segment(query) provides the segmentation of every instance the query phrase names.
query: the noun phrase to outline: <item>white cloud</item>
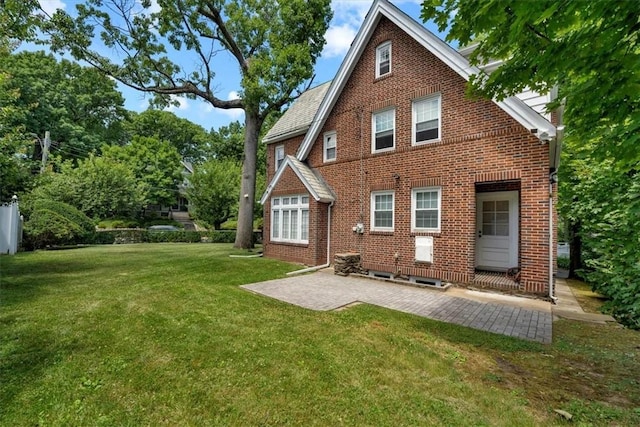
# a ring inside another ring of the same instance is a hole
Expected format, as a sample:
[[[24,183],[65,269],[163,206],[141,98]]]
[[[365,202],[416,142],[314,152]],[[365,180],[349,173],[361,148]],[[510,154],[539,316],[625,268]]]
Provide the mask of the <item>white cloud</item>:
[[[325,58],[338,57],[344,56],[348,50],[371,5],[372,0],[333,0],[331,4],[333,12],[333,17],[328,30],[325,36],[327,41],[322,56]]]
[[[66,4],[61,0],[39,0],[40,6],[45,12],[48,15],[53,15],[58,9],[63,10],[66,8]]]
[[[324,58],[339,57],[344,56],[348,50],[356,34],[357,30],[348,24],[342,24],[344,25],[332,26],[327,30],[325,37],[327,42],[324,48],[322,55]]]

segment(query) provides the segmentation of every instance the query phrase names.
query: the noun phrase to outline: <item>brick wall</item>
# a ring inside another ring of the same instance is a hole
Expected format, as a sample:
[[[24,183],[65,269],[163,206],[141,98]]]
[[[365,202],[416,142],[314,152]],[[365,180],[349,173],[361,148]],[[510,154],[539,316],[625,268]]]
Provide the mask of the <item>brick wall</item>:
[[[383,18],[362,55],[307,159],[308,164],[320,172],[336,194],[331,227],[331,254],[354,251],[362,254],[363,268],[469,283],[474,275],[476,191],[493,191],[515,185],[520,191],[520,242],[521,290],[540,294],[546,290],[548,273],[548,148],[491,101],[466,99],[465,94],[466,81],[389,21]],[[434,261],[430,264],[414,262],[414,238],[416,234],[411,232],[411,188],[438,184],[442,189],[442,217],[440,233],[417,233],[434,236]],[[441,141],[412,147],[412,100],[436,93],[441,95]],[[395,106],[395,151],[371,154],[371,115],[378,109]],[[370,232],[370,193],[382,189],[395,190],[394,232],[390,233]],[[375,79],[375,49],[381,42],[392,40],[392,74]],[[337,131],[337,161],[324,164],[322,158],[322,134],[333,130]],[[268,244],[265,255],[298,261],[291,252]],[[287,141],[286,152],[294,154],[302,137]],[[357,236],[351,229],[358,222],[364,223],[366,233]],[[282,178],[275,192],[283,194],[290,190]],[[309,253],[304,259],[320,258],[316,249],[306,248]],[[316,239],[326,238],[324,229],[318,229]],[[273,145],[269,152],[269,162],[273,161]]]

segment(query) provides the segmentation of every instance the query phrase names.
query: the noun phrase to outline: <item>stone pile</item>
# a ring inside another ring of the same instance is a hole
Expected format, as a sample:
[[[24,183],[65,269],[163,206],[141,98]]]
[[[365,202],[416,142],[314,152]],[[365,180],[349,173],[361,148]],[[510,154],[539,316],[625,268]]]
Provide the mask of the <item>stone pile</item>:
[[[361,257],[359,253],[341,253],[335,255],[334,260],[334,273],[342,276],[346,276],[352,273],[363,273],[361,265]]]

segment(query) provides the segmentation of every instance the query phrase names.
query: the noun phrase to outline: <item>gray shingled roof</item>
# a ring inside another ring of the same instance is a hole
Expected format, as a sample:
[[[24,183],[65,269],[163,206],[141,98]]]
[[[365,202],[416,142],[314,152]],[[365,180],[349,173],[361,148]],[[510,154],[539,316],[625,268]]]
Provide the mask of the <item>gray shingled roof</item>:
[[[285,139],[305,133],[310,126],[317,110],[325,95],[329,87],[331,82],[329,81],[306,91],[297,98],[290,107],[276,123],[267,133],[263,139],[263,142],[270,143],[281,141]]]
[[[265,204],[271,193],[277,184],[284,171],[287,167],[291,168],[305,186],[314,199],[323,203],[327,203],[335,201],[335,197],[331,190],[319,174],[303,162],[300,161],[293,156],[287,155],[283,163],[280,167],[271,181],[262,196],[260,203]]]
[[[320,175],[315,173],[314,170],[304,163],[300,161],[293,156],[287,156],[290,163],[307,188],[312,194],[316,200],[323,202],[330,202],[335,200],[335,197]]]

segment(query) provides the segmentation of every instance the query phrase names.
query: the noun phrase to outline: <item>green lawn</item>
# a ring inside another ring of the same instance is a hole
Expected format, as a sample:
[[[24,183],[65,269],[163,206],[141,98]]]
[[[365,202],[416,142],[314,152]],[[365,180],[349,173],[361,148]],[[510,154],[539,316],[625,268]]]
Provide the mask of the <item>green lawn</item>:
[[[229,258],[231,245],[195,244],[108,245],[72,250],[29,253],[0,257],[0,426],[86,425],[417,425],[506,426],[569,425],[552,410],[561,408],[575,415],[573,425],[632,425],[640,423],[640,333],[614,326],[559,321],[554,324],[554,345],[546,346],[459,327],[367,305],[331,312],[314,312],[244,291],[237,285],[279,277],[300,267],[263,258]]]

